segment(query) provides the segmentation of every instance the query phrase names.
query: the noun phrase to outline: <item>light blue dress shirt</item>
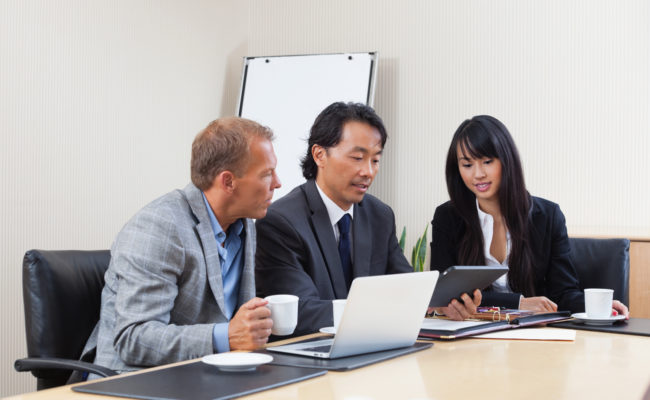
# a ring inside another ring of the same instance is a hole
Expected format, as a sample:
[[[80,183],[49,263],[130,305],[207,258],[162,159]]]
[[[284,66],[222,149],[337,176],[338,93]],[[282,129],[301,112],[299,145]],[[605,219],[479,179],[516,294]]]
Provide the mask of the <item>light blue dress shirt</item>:
[[[244,241],[243,221],[240,219],[231,224],[226,235],[211,208],[204,193],[203,198],[207,209],[213,231],[218,245],[219,256],[223,286],[226,317],[230,320],[234,314],[237,304],[244,259],[242,250]],[[213,329],[213,347],[216,352],[225,352],[230,351],[228,335],[228,329],[229,323],[216,323]]]

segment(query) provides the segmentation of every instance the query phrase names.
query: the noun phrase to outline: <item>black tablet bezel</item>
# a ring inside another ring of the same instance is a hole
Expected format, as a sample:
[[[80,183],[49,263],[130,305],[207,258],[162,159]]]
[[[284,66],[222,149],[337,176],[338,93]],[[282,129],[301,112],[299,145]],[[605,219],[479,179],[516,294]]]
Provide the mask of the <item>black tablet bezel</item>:
[[[471,295],[474,290],[478,289],[482,290],[489,286],[500,277],[508,271],[508,267],[504,266],[452,266],[441,272],[429,305],[431,307],[446,307],[454,298],[458,299],[464,293]]]

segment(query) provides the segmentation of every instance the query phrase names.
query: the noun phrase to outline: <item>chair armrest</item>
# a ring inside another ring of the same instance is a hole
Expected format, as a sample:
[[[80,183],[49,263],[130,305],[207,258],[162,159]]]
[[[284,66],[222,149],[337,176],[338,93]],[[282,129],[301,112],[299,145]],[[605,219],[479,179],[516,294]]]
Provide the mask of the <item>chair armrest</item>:
[[[15,370],[21,372],[45,369],[72,370],[94,373],[102,377],[112,376],[117,375],[117,372],[105,367],[100,366],[92,363],[82,361],[48,357],[49,358],[25,358],[16,360],[14,364]]]

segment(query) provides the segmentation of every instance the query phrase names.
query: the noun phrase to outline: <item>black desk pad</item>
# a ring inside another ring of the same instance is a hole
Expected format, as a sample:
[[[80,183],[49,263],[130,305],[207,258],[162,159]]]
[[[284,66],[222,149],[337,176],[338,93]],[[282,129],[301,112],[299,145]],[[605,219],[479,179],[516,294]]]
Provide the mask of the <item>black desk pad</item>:
[[[401,348],[333,359],[323,359],[304,356],[287,354],[262,350],[256,352],[271,355],[274,359],[270,364],[274,365],[291,366],[313,369],[321,369],[339,371],[351,370],[408,354],[414,353],[432,347],[433,343],[421,343],[417,342],[412,346]]]
[[[72,390],[80,392],[141,399],[229,399],[297,382],[326,374],[327,371],[274,365],[261,365],[255,371],[237,372],[223,372],[216,367],[202,362],[196,362],[160,370],[104,381],[75,386]]]
[[[616,322],[611,325],[588,325],[576,320],[562,322],[549,324],[549,326],[561,328],[566,328],[580,330],[584,330],[606,332],[613,333],[637,335],[646,336],[650,336],[650,319],[634,318],[630,318],[629,320]]]

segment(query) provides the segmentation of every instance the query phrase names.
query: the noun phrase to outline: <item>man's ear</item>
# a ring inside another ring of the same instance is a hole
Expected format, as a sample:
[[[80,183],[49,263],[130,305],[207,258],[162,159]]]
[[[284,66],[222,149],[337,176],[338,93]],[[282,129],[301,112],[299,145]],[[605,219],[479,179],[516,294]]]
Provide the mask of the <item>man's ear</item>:
[[[218,174],[215,178],[215,183],[223,190],[231,194],[234,190],[235,184],[234,174],[230,171],[225,170]]]
[[[314,144],[311,149],[311,153],[313,158],[315,162],[318,167],[324,167],[326,163],[327,153],[327,149],[317,144]]]

